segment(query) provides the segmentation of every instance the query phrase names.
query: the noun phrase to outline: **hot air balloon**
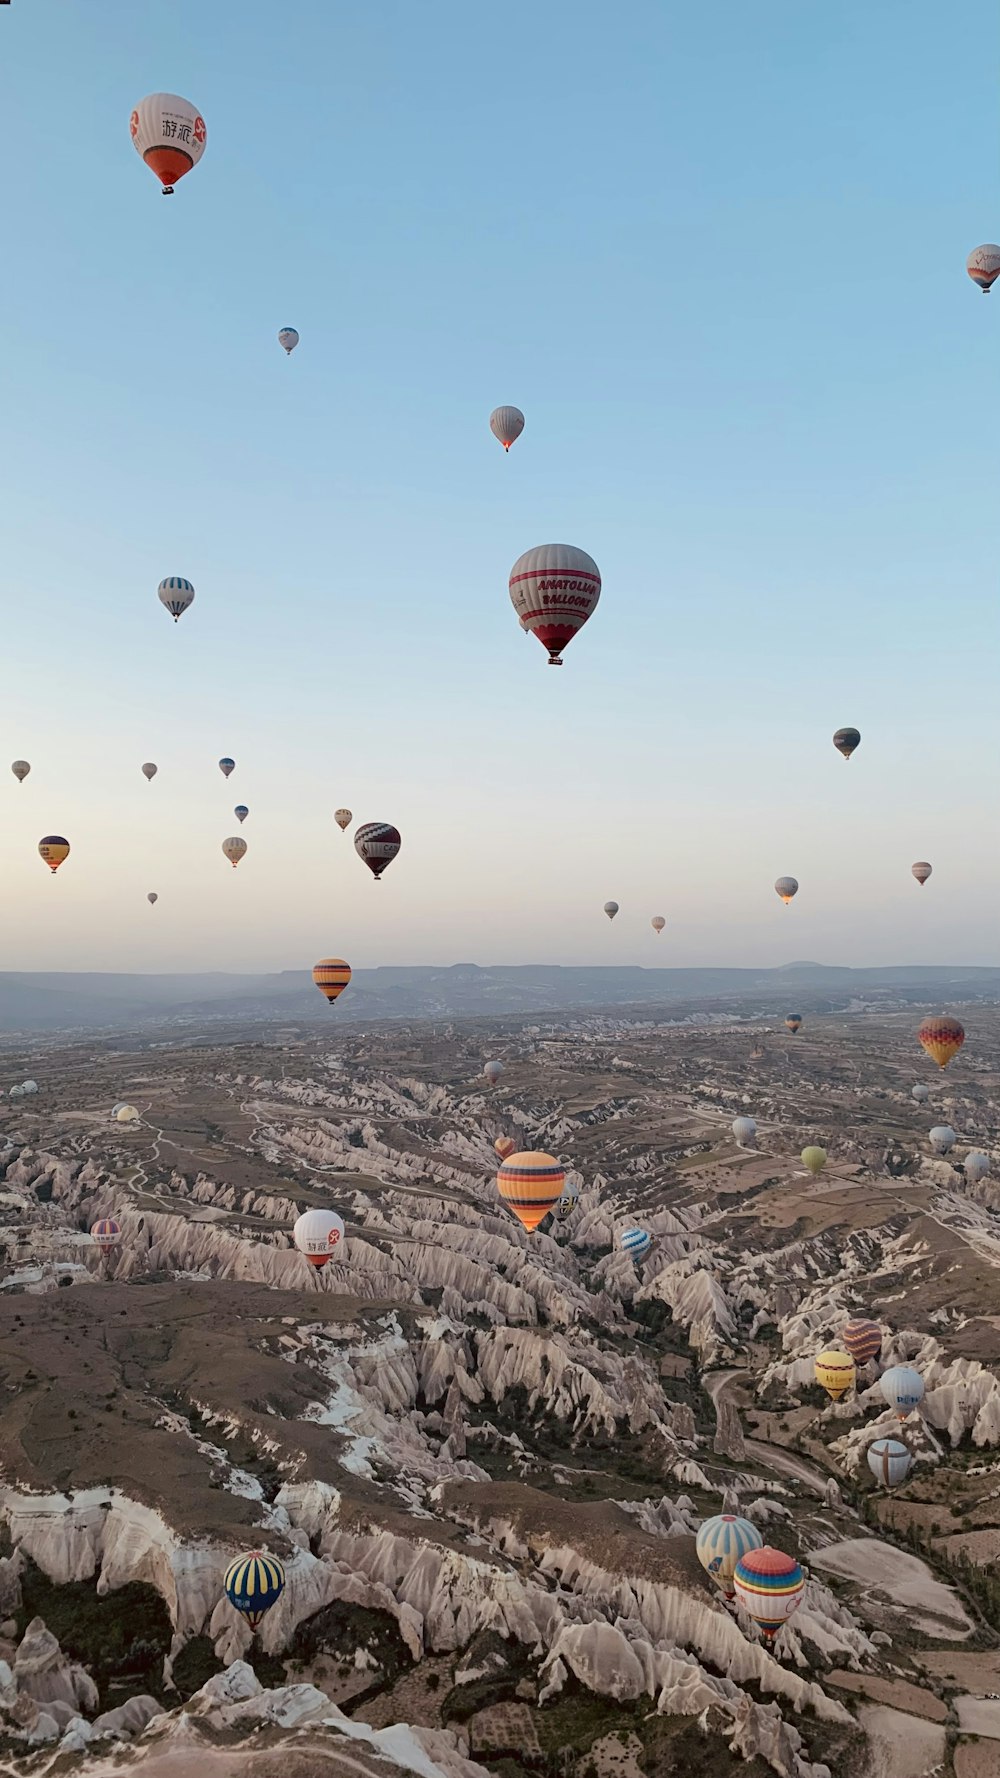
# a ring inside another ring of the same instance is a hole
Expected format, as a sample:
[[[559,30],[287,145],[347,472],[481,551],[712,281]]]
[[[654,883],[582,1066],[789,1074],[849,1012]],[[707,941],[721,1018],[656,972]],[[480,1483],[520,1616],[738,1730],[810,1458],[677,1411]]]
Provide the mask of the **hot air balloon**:
[[[909,1366],[897,1365],[885,1370],[879,1380],[879,1386],[884,1398],[900,1420],[905,1419],[910,1412],[918,1406],[924,1395],[924,1382],[919,1372]]]
[[[842,1339],[843,1346],[857,1365],[864,1365],[877,1358],[881,1351],[883,1336],[881,1326],[870,1318],[858,1317],[848,1321],[843,1330]]]
[[[786,1027],[791,1034],[797,1034],[803,1022],[802,1015],[798,1013],[791,1013],[786,1016],[784,1023]]]
[[[947,1014],[926,1016],[919,1029],[917,1038],[925,1051],[943,1071],[958,1053],[965,1040],[964,1028],[958,1020]]]
[[[754,1118],[747,1116],[738,1116],[733,1122],[731,1127],[733,1136],[738,1145],[744,1148],[755,1148],[756,1144],[757,1128]]]
[[[915,1084],[911,1090],[911,1096],[914,1101],[918,1103],[924,1103],[929,1099],[930,1095],[929,1089],[926,1085],[920,1084]]]
[[[121,1124],[137,1122],[140,1120],[140,1113],[136,1107],[127,1103],[119,1106],[115,1114],[115,1122]]]
[[[483,1072],[484,1076],[488,1079],[491,1085],[495,1085],[504,1072],[504,1067],[503,1063],[497,1060],[491,1060],[484,1065]]]
[[[344,960],[337,958],[321,959],[313,968],[312,975],[314,983],[330,1004],[336,1001],[350,982],[352,974],[351,968]]]
[[[130,125],[132,140],[137,151],[162,184],[164,195],[171,195],[176,183],[200,161],[206,142],[206,124],[194,104],[176,95],[160,93],[149,95],[132,111]]]
[[[618,1239],[618,1244],[622,1252],[627,1254],[637,1262],[648,1252],[652,1244],[652,1237],[648,1232],[633,1226],[629,1226],[619,1232]]]
[[[256,1629],[269,1609],[275,1604],[284,1589],[285,1573],[282,1565],[275,1557],[259,1552],[252,1552],[239,1556],[227,1568],[224,1579],[224,1590],[231,1605],[244,1616],[252,1629]]]
[[[191,605],[195,596],[195,589],[188,579],[177,576],[170,576],[161,581],[158,590],[159,599],[177,622],[179,618]]]
[[[816,1358],[814,1368],[816,1381],[829,1395],[834,1402],[839,1401],[856,1382],[856,1363],[848,1352],[834,1348],[823,1350]]]
[[[29,762],[22,760],[15,760],[12,764],[11,769],[12,773],[17,778],[19,782],[23,782],[31,769]]]
[[[121,1227],[116,1219],[109,1217],[97,1220],[91,1227],[90,1234],[92,1239],[103,1252],[108,1252],[112,1250],[121,1242]]]
[[[23,1082],[21,1088],[22,1094],[29,1095],[37,1094],[39,1090],[38,1083],[32,1079],[28,1079]]]
[[[565,1182],[565,1170],[555,1158],[545,1152],[525,1151],[513,1154],[503,1162],[497,1174],[497,1186],[500,1196],[510,1207],[528,1233],[533,1232],[559,1199]]]
[[[387,865],[397,856],[401,846],[401,836],[395,827],[385,822],[375,821],[364,824],[357,829],[354,842],[356,851],[378,882]]]
[[[932,866],[927,861],[918,861],[911,866],[911,872],[921,887],[932,876]]]
[[[798,891],[799,886],[797,880],[792,877],[779,877],[774,884],[775,891],[785,905],[789,904]]]
[[[158,769],[156,764],[152,762],[146,762],[141,767],[142,773],[147,780],[151,782],[157,773]]]
[[[217,762],[220,770],[227,779],[232,773],[235,768],[235,761],[226,755]]]
[[[993,284],[1000,275],[1000,245],[989,243],[981,245],[972,251],[967,258],[966,267],[968,274],[984,294],[988,294]]]
[[[825,1149],[816,1145],[808,1145],[801,1153],[800,1159],[811,1174],[817,1176],[821,1173],[827,1163],[827,1153]]]
[[[652,918],[651,923],[652,928],[658,935],[665,928],[666,922],[663,916],[657,915]]]
[[[866,1454],[868,1465],[873,1475],[887,1487],[894,1487],[903,1481],[911,1468],[913,1459],[907,1446],[898,1440],[890,1438],[878,1438],[868,1448]]]
[[[964,1163],[964,1172],[966,1179],[974,1185],[989,1175],[991,1165],[990,1158],[984,1153],[980,1151],[971,1151],[966,1157]]]
[[[352,813],[349,809],[341,808],[334,812],[334,820],[342,832],[346,830],[353,818]]]
[[[240,804],[234,808],[234,814],[241,825],[249,813],[248,806]]]
[[[934,1152],[939,1155],[945,1155],[950,1152],[957,1139],[956,1133],[951,1126],[934,1126],[929,1133],[929,1141]]]
[[[609,920],[613,921],[619,911],[619,904],[614,901],[609,901],[604,904],[604,911]]]
[[[149,892],[147,895],[147,900],[150,905],[155,905],[158,899],[158,892]]]
[[[493,1145],[496,1153],[502,1161],[515,1152],[516,1146],[516,1140],[509,1136],[500,1136],[495,1140]]]
[[[580,1187],[575,1179],[567,1178],[562,1192],[555,1206],[555,1214],[561,1221],[566,1219],[577,1209],[580,1192]]]
[[[489,423],[491,431],[507,452],[523,431],[525,422],[523,413],[514,406],[500,406],[492,412]]]
[[[601,591],[601,576],[596,564],[586,552],[569,545],[553,544],[537,547],[526,552],[514,563],[509,580],[510,597],[523,628],[533,633],[547,650],[550,666],[562,666],[561,653],[596,609]]]
[[[277,334],[278,342],[289,356],[298,344],[300,336],[296,328],[282,328]]]
[[[737,1563],[733,1577],[734,1592],[738,1602],[757,1624],[766,1640],[771,1643],[783,1624],[800,1605],[805,1583],[802,1568],[796,1560],[783,1552],[765,1545],[742,1556]]]
[[[833,737],[833,744],[847,761],[860,744],[861,738],[860,731],[853,727],[845,727],[837,730]]]
[[[247,843],[240,836],[231,836],[223,841],[221,848],[223,854],[232,865],[234,870],[247,851]]]
[[[735,1597],[734,1576],[736,1567],[741,1558],[750,1552],[763,1547],[763,1539],[756,1527],[747,1519],[731,1514],[720,1514],[707,1519],[699,1529],[696,1539],[696,1553],[702,1566],[729,1599]]]
[[[345,1226],[343,1219],[336,1213],[329,1210],[315,1208],[306,1211],[296,1219],[293,1230],[293,1240],[296,1247],[316,1269],[321,1268],[332,1258],[344,1240]]]
[[[47,835],[39,842],[38,851],[40,856],[54,874],[69,855],[71,849],[69,843],[64,837],[56,835]]]

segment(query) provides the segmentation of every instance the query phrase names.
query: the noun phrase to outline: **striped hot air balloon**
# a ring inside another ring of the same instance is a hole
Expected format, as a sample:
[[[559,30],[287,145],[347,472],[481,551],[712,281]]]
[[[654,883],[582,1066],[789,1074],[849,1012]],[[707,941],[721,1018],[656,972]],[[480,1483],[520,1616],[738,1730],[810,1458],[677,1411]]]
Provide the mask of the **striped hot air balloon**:
[[[647,1231],[630,1226],[619,1232],[618,1243],[621,1250],[638,1262],[648,1252],[652,1244],[652,1237]]]
[[[508,1204],[529,1234],[535,1230],[560,1197],[565,1181],[565,1170],[559,1161],[547,1153],[538,1151],[525,1151],[513,1154],[502,1163],[497,1175],[497,1188],[502,1199]]]
[[[321,960],[313,967],[312,974],[314,983],[330,1004],[337,1000],[351,981],[352,971],[350,967],[342,958],[327,958]]]
[[[494,409],[490,417],[490,429],[494,436],[502,445],[506,453],[522,433],[525,423],[524,415],[518,408],[511,406],[502,406]]]
[[[601,594],[601,577],[596,562],[585,552],[571,545],[551,544],[528,550],[515,563],[509,576],[509,593],[523,629],[535,635],[548,652],[550,666],[562,666],[561,653],[596,609]]]
[[[737,1564],[748,1553],[763,1547],[763,1539],[756,1527],[747,1519],[731,1514],[720,1514],[707,1519],[699,1529],[696,1539],[696,1552],[701,1565],[729,1599],[734,1597],[734,1576]]]
[[[247,843],[239,836],[230,836],[222,842],[221,847],[223,854],[235,869],[248,850]]]
[[[879,1379],[879,1387],[884,1398],[900,1420],[905,1419],[912,1410],[919,1406],[925,1391],[924,1381],[920,1373],[910,1366],[898,1365],[886,1370]]]
[[[877,1358],[881,1351],[883,1335],[880,1325],[870,1318],[860,1317],[848,1321],[843,1330],[842,1339],[844,1348],[854,1360],[856,1365],[864,1365]]]
[[[401,847],[401,836],[395,827],[385,822],[375,821],[361,825],[357,830],[354,841],[356,851],[378,882],[387,865],[394,860]]]
[[[805,1581],[803,1571],[797,1560],[781,1551],[766,1545],[741,1557],[734,1570],[734,1593],[740,1604],[758,1625],[766,1641],[772,1641],[783,1624],[795,1611],[801,1602]]]
[[[834,1348],[823,1350],[816,1358],[814,1368],[816,1381],[830,1396],[834,1402],[839,1401],[855,1383],[856,1375],[855,1361],[848,1352]]]
[[[190,581],[181,576],[170,576],[162,580],[158,589],[159,600],[173,617],[176,623],[193,602],[195,595],[195,589]]]
[[[231,1605],[244,1616],[252,1629],[256,1628],[281,1595],[285,1585],[285,1571],[280,1561],[270,1555],[252,1551],[237,1558],[227,1568],[224,1579],[224,1590]]]
[[[887,1487],[894,1487],[904,1480],[912,1465],[912,1456],[907,1446],[897,1439],[881,1438],[876,1440],[869,1446],[866,1454],[868,1465],[873,1475]]]
[[[53,874],[57,871],[68,856],[71,850],[69,842],[62,836],[54,835],[47,835],[39,842],[38,851],[41,858],[48,866]]]
[[[931,864],[926,861],[917,861],[911,867],[911,873],[917,881],[920,886],[923,886],[933,873]]]
[[[92,1239],[103,1252],[107,1252],[113,1249],[121,1242],[121,1226],[115,1218],[109,1217],[100,1219],[91,1226],[90,1233]],[[116,1119],[120,1112],[128,1107],[122,1106],[117,1108],[115,1113]]]
[[[958,1053],[965,1041],[964,1027],[958,1020],[949,1015],[939,1014],[926,1017],[918,1030],[918,1040],[925,1051],[943,1071]]]

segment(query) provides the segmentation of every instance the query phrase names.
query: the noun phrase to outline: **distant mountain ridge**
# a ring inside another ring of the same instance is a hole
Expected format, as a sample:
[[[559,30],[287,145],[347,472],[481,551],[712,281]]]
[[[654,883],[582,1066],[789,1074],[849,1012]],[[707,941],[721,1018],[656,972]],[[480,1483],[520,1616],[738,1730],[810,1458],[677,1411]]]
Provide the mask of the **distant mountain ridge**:
[[[908,965],[857,969],[798,961],[778,968],[667,968],[522,965],[391,966],[356,970],[347,996],[338,1007],[338,1018],[352,1023],[371,1020],[543,1015],[624,1008],[651,1012],[698,1004],[732,1007],[737,1003],[794,1002],[804,1012],[847,1007],[853,997],[875,996],[910,1004],[1000,998],[1000,967]],[[170,1022],[198,1020],[318,1022],[329,1016],[306,970],[266,974],[189,973],[170,975],[56,972],[0,972],[0,1032],[130,1030]]]

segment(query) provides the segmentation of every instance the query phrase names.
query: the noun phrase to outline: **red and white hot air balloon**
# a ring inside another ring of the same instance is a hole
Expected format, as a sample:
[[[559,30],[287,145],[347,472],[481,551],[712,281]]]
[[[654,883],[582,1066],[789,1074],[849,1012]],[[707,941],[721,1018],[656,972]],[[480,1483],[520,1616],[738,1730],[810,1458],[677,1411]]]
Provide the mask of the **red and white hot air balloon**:
[[[384,822],[376,821],[363,824],[357,829],[354,842],[357,853],[370,870],[377,882],[387,866],[397,855],[401,847],[401,837],[396,827]]]
[[[984,294],[988,294],[992,286],[1000,275],[1000,245],[993,243],[984,243],[968,254],[967,269],[968,274]]]
[[[162,184],[164,195],[170,195],[178,181],[200,161],[206,142],[206,125],[196,106],[186,99],[173,94],[157,93],[144,98],[131,114],[130,129],[134,147]]]
[[[561,653],[596,609],[601,591],[601,577],[596,562],[585,552],[569,544],[549,544],[526,551],[514,564],[509,579],[510,596],[523,629],[534,634],[549,653],[549,665],[562,666]]]

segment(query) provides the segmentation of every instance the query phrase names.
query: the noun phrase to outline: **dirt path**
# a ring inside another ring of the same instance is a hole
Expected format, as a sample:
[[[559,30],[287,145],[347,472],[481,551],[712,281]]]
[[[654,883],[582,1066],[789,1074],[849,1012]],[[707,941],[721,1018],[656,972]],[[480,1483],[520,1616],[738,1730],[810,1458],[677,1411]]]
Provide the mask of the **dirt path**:
[[[745,1452],[763,1467],[794,1479],[821,1497],[825,1497],[829,1479],[820,1469],[782,1448],[750,1438],[745,1438]],[[712,1401],[718,1418],[722,1402],[732,1395],[735,1385],[749,1380],[747,1371],[731,1369],[710,1373],[702,1378],[702,1386]]]

